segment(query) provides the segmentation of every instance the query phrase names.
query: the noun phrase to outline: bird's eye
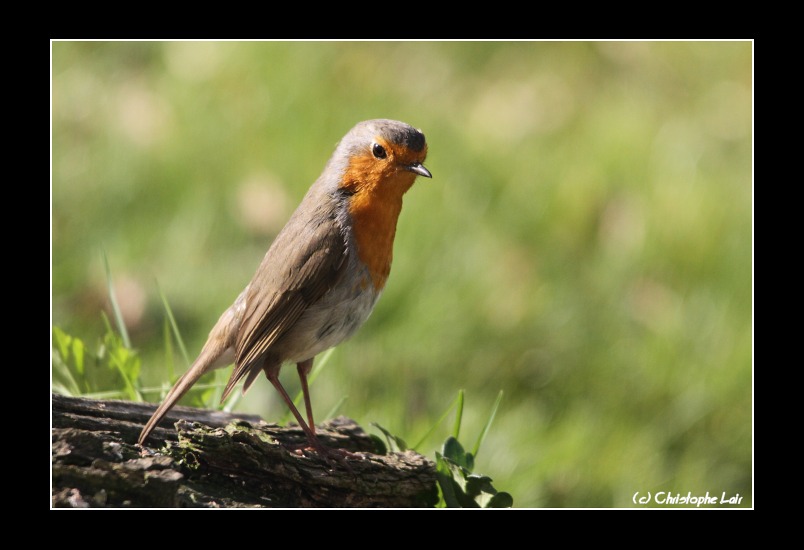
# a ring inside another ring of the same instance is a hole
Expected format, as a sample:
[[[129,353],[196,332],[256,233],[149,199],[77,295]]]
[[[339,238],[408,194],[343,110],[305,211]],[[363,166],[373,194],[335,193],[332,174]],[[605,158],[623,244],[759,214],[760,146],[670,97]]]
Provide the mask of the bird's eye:
[[[385,149],[379,144],[378,143],[374,143],[372,147],[372,152],[375,157],[375,158],[382,159],[386,158],[387,154]]]

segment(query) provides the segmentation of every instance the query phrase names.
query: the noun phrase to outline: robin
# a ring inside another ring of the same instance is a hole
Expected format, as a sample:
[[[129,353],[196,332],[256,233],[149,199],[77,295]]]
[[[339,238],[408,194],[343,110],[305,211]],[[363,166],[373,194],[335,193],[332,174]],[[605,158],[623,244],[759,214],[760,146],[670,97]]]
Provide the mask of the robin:
[[[207,372],[234,363],[234,369],[223,393],[222,402],[242,378],[244,394],[262,371],[282,397],[305,434],[310,448],[320,453],[326,452],[316,437],[307,379],[315,356],[349,338],[369,317],[386,283],[391,267],[393,242],[404,195],[418,176],[433,177],[424,164],[428,147],[422,132],[403,122],[379,119],[360,122],[343,137],[321,174],[270,247],[251,281],[213,327],[198,357],[186,373],[177,381],[141,432],[138,442],[141,446],[155,427],[183,395]],[[277,377],[284,362],[296,362],[307,413],[306,423]]]

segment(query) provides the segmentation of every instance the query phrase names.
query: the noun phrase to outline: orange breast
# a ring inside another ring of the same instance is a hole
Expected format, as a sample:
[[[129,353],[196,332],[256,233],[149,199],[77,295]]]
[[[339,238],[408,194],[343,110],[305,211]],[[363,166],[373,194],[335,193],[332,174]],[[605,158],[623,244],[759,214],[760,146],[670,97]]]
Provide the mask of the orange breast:
[[[349,212],[351,216],[353,233],[356,238],[359,258],[368,267],[375,290],[382,290],[390,272],[397,221],[402,207],[402,196],[414,182],[415,175],[406,171],[387,172],[379,169],[373,159],[362,157],[353,157],[347,169],[341,187],[353,193],[349,203]]]

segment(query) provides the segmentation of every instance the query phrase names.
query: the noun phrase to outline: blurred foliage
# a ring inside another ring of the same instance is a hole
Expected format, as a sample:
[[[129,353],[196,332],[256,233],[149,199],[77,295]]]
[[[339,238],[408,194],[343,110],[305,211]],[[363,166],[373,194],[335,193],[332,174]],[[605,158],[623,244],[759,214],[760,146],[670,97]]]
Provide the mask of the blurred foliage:
[[[460,390],[456,399],[442,417],[430,429],[437,429],[447,415],[455,408],[455,418],[453,432],[445,441],[440,452],[435,453],[439,497],[435,507],[444,508],[509,508],[513,506],[513,498],[509,493],[497,491],[491,484],[492,479],[488,476],[474,473],[475,459],[493,421],[503,396],[503,391],[499,393],[491,412],[471,453],[466,451],[458,439],[462,423],[464,403],[464,390]],[[371,434],[379,454],[404,451],[410,449],[416,450],[418,446],[409,447],[403,438],[393,434],[377,423],[371,424],[382,433],[383,437]]]
[[[94,350],[80,339],[69,335],[57,327],[53,327],[52,364],[52,382],[53,390],[65,395],[100,398],[112,398],[143,401],[139,385],[141,362],[136,352],[126,346],[122,338],[115,333],[107,322],[107,329]],[[107,388],[119,388],[114,391]]]
[[[373,316],[350,342],[340,345],[312,392],[318,416],[348,396],[339,410],[366,425],[375,421],[413,441],[426,432],[458,389],[465,388],[473,404],[491,403],[501,389],[507,394],[476,466],[516,496],[516,506],[630,507],[634,491],[739,493],[748,507],[752,499],[752,46],[751,42],[497,43],[54,42],[52,46],[52,323],[86,340],[104,332],[100,311],[108,309],[102,254],[108,255],[120,308],[142,363],[143,384],[158,386],[168,378],[160,287],[169,300],[191,356],[198,352],[209,329],[250,279],[269,244],[325,164],[337,141],[359,120],[381,117],[401,119],[423,129],[428,139],[433,180],[419,180],[408,194],[398,228],[393,273]],[[270,383],[257,383],[237,407],[272,419],[285,413]],[[487,405],[465,410],[464,427],[479,432]],[[435,434],[419,450],[431,456],[447,433]],[[294,368],[282,373],[290,391],[298,390]]]
[[[509,493],[497,491],[491,484],[492,479],[487,476],[473,473],[474,465],[474,456],[466,451],[455,437],[449,437],[444,444],[441,452],[436,452],[437,477],[440,491],[440,507],[459,508],[511,508],[513,504],[513,498]]]

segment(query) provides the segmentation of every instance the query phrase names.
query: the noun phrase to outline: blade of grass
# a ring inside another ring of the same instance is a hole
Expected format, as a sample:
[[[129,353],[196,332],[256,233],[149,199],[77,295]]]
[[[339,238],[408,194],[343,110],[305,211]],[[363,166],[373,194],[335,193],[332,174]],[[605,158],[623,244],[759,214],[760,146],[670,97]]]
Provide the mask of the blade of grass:
[[[226,406],[221,401],[224,388],[230,375],[229,369],[217,369],[214,375],[215,389],[208,401],[207,408],[220,408],[222,409]],[[232,408],[240,398],[238,396],[238,400],[231,401]],[[233,394],[242,395],[242,391],[240,392],[233,392]]]
[[[183,358],[188,367],[192,365],[182,337],[169,304],[157,281],[156,284],[165,312],[172,328],[173,334]]]
[[[51,391],[59,394],[72,397],[77,395],[74,393],[64,385],[60,383],[51,383]]]
[[[406,450],[410,449],[403,439],[394,435],[375,421],[370,424],[380,430],[384,436],[386,441],[386,449],[393,452],[403,452]]]
[[[174,353],[172,339],[170,331],[169,321],[166,316],[163,323],[163,338],[165,353],[165,358],[164,360],[168,370],[170,380],[175,380]]]
[[[462,419],[462,415],[464,403],[464,397],[465,389],[460,389],[458,395],[457,407],[455,423],[453,429],[453,436],[456,440],[459,439],[459,434],[461,426]]]
[[[63,378],[62,383],[55,382],[54,387],[57,385],[64,388],[64,393],[68,395],[81,395],[81,390],[78,382],[72,373],[68,363],[72,358],[75,349],[79,347],[80,340],[71,337],[54,325],[53,330],[54,338],[56,347],[52,349],[52,373]],[[76,369],[83,379],[83,359],[80,364],[74,361]]]
[[[330,410],[325,416],[324,418],[326,419],[330,419],[331,418],[335,415],[338,410],[348,398],[348,396],[343,396]]]
[[[230,395],[223,407],[223,411],[227,412],[231,412],[237,403],[242,397],[242,391],[233,391]],[[222,388],[224,386],[219,386]]]
[[[446,418],[461,397],[461,393],[463,390],[455,397],[448,407],[441,416],[428,430],[420,439],[415,445],[410,448],[413,450],[417,450],[429,437],[435,430]]]
[[[109,353],[110,360],[114,365],[117,371],[123,379],[128,392],[127,391],[128,398],[134,401],[143,401],[142,395],[135,385],[133,381],[126,371],[125,365],[120,360],[114,353]]]
[[[107,286],[109,297],[113,311],[116,323],[125,347],[131,349],[130,339],[115,295],[108,259],[104,251],[102,252],[106,274]]]
[[[128,398],[134,401],[143,401],[142,395],[131,378],[126,370],[126,366],[121,361],[119,355],[119,347],[121,346],[130,352],[131,348],[122,343],[115,342],[115,335],[108,318],[105,314],[101,314],[107,330],[107,337],[113,342],[117,349],[108,348],[107,352],[109,359],[123,379],[127,390],[127,394]]]
[[[63,378],[62,382],[52,382],[54,389],[57,385],[67,391],[60,392],[68,395],[81,395],[81,390],[79,385],[66,363],[60,358],[53,361],[53,369],[55,374]]]
[[[494,404],[490,415],[484,427],[479,436],[472,453],[474,457],[476,457],[480,447],[487,434],[494,419],[503,396],[503,392],[504,391],[500,390]]]
[[[320,360],[314,368],[308,377],[308,385],[312,385],[315,380],[323,369],[326,366],[335,350],[335,348],[331,348],[322,355]],[[300,400],[302,397],[301,391],[296,399]]]
[[[168,384],[164,384],[159,386],[153,387],[149,387],[141,388],[139,391],[144,394],[149,394],[156,393],[165,392],[170,389],[171,386]],[[206,389],[220,387],[220,384],[214,383],[202,383],[193,385],[193,389],[201,390]]]

